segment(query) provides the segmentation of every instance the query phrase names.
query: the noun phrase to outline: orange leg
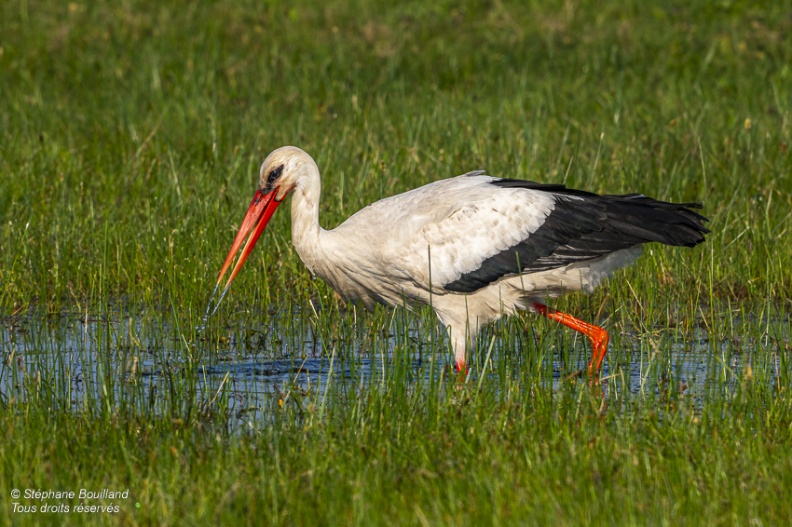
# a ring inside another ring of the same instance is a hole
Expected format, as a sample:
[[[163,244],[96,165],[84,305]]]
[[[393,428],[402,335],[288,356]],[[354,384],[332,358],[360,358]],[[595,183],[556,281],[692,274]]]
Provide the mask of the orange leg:
[[[593,351],[591,359],[588,365],[589,375],[598,374],[603,360],[607,351],[607,347],[609,339],[608,333],[604,329],[548,307],[538,302],[534,302],[534,307],[537,312],[548,318],[560,323],[585,335],[591,340],[593,347]]]
[[[461,372],[462,376],[460,376],[464,379],[468,372],[468,369],[465,361],[463,360],[461,361],[457,361],[454,367],[454,369],[455,373],[460,374]]]

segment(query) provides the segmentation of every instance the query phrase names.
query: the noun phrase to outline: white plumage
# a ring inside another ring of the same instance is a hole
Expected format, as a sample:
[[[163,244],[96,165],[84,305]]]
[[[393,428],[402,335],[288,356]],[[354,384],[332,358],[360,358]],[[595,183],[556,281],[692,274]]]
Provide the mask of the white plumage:
[[[254,230],[226,284],[226,292],[276,207],[292,191],[292,240],[305,266],[328,283],[345,299],[362,301],[369,309],[376,303],[408,307],[430,303],[450,335],[457,368],[465,369],[466,354],[481,326],[519,309],[539,312],[590,336],[595,349],[589,368],[592,373],[598,371],[608,345],[606,331],[545,307],[540,298],[574,290],[592,290],[616,269],[632,263],[644,242],[657,241],[665,244],[694,246],[703,240],[705,218],[688,209],[694,204],[672,204],[637,195],[604,196],[526,181],[495,178],[478,171],[440,181],[375,202],[330,231],[319,227],[318,215],[321,184],[318,167],[309,155],[296,147],[282,147],[271,153],[261,166],[259,187],[218,278],[218,286],[249,231]]]

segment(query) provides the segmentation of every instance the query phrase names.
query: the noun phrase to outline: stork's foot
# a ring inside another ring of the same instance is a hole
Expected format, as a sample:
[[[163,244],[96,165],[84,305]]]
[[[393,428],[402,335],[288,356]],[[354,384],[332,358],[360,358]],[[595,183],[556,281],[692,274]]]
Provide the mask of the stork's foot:
[[[598,372],[593,373],[595,374],[589,376],[588,386],[601,397],[604,397],[603,385]],[[584,369],[578,369],[562,378],[565,382],[574,383],[578,379],[584,378]]]
[[[601,365],[606,354],[609,341],[609,334],[603,329],[596,326],[590,326],[591,333],[586,333],[589,337],[592,343],[593,349],[592,357],[588,366],[589,375],[599,375]]]

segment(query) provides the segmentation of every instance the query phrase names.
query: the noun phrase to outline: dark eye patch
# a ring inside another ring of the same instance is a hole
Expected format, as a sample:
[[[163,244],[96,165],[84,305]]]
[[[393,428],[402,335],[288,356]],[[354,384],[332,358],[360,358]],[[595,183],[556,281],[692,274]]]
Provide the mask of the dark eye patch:
[[[284,168],[283,164],[270,171],[267,177],[265,192],[270,192],[273,188],[274,184],[281,175]]]

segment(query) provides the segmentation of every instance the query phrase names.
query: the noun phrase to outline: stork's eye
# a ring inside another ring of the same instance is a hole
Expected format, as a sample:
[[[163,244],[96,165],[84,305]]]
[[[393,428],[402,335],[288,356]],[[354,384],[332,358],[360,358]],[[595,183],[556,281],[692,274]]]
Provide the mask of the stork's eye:
[[[275,182],[280,176],[283,170],[284,166],[285,165],[281,165],[274,169],[271,170],[267,178],[267,188],[272,189]]]

